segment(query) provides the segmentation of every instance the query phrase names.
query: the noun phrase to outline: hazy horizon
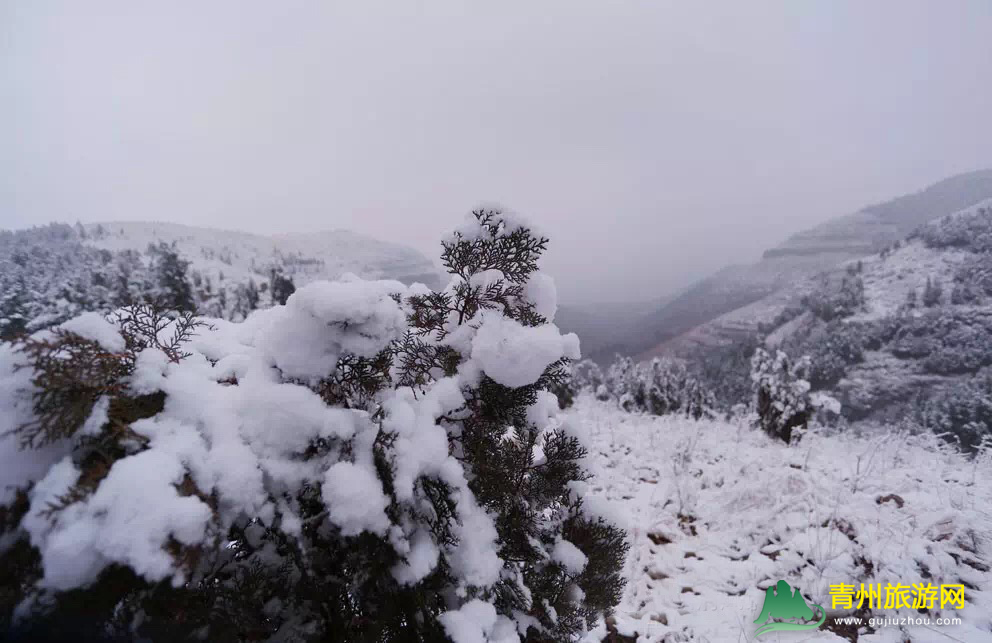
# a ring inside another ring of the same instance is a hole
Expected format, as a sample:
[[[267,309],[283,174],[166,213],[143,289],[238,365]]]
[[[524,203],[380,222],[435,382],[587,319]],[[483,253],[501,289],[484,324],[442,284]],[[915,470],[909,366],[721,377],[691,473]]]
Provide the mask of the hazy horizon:
[[[480,202],[498,202],[530,218],[553,238],[545,266],[555,276],[564,303],[649,300],[666,295],[727,265],[757,260],[763,250],[812,225],[924,187],[956,173],[992,167],[992,88],[978,81],[992,76],[992,3],[977,1],[936,6],[929,2],[719,5],[557,2],[540,6],[513,2],[469,8],[453,1],[423,5],[220,2],[194,9],[118,2],[29,4],[0,0],[0,123],[0,228],[24,227],[54,221],[156,220],[260,233],[303,232],[340,228],[411,246],[436,260],[439,238]]]

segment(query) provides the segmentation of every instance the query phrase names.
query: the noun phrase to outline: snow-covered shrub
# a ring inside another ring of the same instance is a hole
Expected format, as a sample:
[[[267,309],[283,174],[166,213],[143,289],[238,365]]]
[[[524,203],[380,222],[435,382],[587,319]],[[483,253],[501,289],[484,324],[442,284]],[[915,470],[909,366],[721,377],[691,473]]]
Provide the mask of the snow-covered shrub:
[[[630,358],[625,357],[617,360],[610,368],[607,378],[613,395],[622,409],[629,412],[643,412],[656,415],[681,414],[698,419],[711,413],[715,404],[713,396],[698,380],[690,375],[683,362],[657,358],[646,364],[636,363]]]
[[[922,426],[955,443],[966,451],[973,451],[985,440],[992,437],[992,373],[984,372],[982,374],[951,386],[938,389],[918,401],[915,410],[915,419]]]
[[[569,372],[558,381],[549,386],[549,392],[555,395],[558,403],[559,409],[563,410],[572,406],[579,391],[576,384],[573,373]]]
[[[580,392],[585,391],[589,391],[594,393],[605,383],[605,376],[602,370],[597,363],[589,359],[583,359],[573,365],[572,370],[573,379],[575,383],[576,390]]]
[[[992,293],[992,254],[984,253],[970,255],[956,268],[953,278],[950,299],[950,303],[955,305],[968,304],[982,304]]]
[[[907,318],[902,321],[891,346],[892,355],[905,359],[919,359],[926,372],[945,375],[949,374],[972,373],[985,366],[992,364],[992,316],[985,309],[961,309],[939,308],[918,317]]]
[[[940,304],[943,292],[943,288],[939,280],[928,277],[925,286],[922,296],[922,302],[925,307],[933,307]]]
[[[977,253],[981,253],[992,250],[992,208],[980,208],[974,211],[944,217],[923,226],[912,234],[910,238],[920,238],[929,248],[955,248],[968,249]]]
[[[442,259],[453,279],[440,293],[391,281],[314,282],[294,292],[284,305],[256,312],[240,323],[164,314],[148,307],[124,309],[112,322],[93,312],[14,345],[0,343],[0,620],[26,638],[204,640],[471,641],[562,641],[574,639],[618,602],[623,583],[620,573],[627,547],[623,532],[584,506],[583,436],[561,418],[550,388],[562,382],[569,362],[579,357],[578,340],[551,325],[556,306],[553,283],[536,268],[548,241],[499,211],[483,210],[443,243]]]
[[[820,319],[828,322],[835,319],[841,319],[849,316],[862,309],[865,304],[864,282],[862,278],[854,273],[844,275],[839,283],[835,283],[828,278],[824,277],[816,292],[803,298],[802,302],[804,306]]]
[[[750,365],[753,354],[760,344],[758,337],[752,333],[735,338],[724,345],[707,347],[694,355],[689,363],[692,375],[708,390],[712,391],[717,407],[724,412],[731,412],[736,404],[748,404],[751,398]]]
[[[284,275],[281,269],[274,267],[269,272],[271,286],[270,291],[271,305],[285,305],[288,298],[296,289],[295,285],[291,277]]]
[[[812,389],[822,389],[836,384],[845,374],[849,366],[861,363],[864,359],[865,330],[864,324],[834,320],[826,323],[814,318],[811,324],[798,330],[780,346],[786,353],[810,355],[811,360],[808,376]]]
[[[157,287],[153,293],[149,293],[148,299],[154,301],[157,306],[173,310],[189,311],[195,309],[195,304],[192,290],[187,273],[191,262],[180,257],[174,245],[160,242],[156,245],[150,245],[147,253],[151,258],[151,268]],[[246,311],[254,310],[255,305],[244,304]],[[246,299],[252,299],[252,293],[246,293]],[[255,293],[253,304],[257,304],[257,293]]]
[[[790,359],[786,353],[780,350],[773,356],[766,350],[758,348],[752,359],[751,379],[754,387],[754,402],[760,428],[771,437],[790,443],[793,429],[806,427],[813,409],[810,397],[810,385],[807,378],[811,360],[806,356],[794,361]]]

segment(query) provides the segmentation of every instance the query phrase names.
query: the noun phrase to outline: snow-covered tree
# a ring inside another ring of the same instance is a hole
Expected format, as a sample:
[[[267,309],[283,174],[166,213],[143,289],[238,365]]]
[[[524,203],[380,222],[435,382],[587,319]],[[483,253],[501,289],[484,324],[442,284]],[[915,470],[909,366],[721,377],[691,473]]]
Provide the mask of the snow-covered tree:
[[[609,394],[605,387],[605,376],[601,368],[593,361],[589,359],[584,359],[573,365],[572,369],[574,385],[576,392],[588,391],[603,400],[608,399]]]
[[[280,269],[273,267],[270,271],[270,283],[271,305],[284,305],[289,296],[295,292],[295,286],[292,278],[284,275]]]
[[[4,289],[0,296],[0,340],[9,340],[26,332],[29,320],[27,288],[23,276],[19,275],[4,280]]]
[[[560,409],[564,410],[572,406],[580,390],[573,371],[570,368],[561,379],[555,382],[550,385],[548,391],[556,397]]]
[[[559,415],[557,399],[547,390],[563,382],[570,361],[578,358],[578,340],[550,324],[556,308],[554,285],[537,267],[548,240],[499,210],[479,210],[443,244],[442,260],[453,278],[439,293],[390,281],[313,282],[290,295],[285,305],[254,312],[242,323],[199,319],[142,305],[125,308],[110,319],[92,312],[14,344],[0,344],[0,568],[0,626],[13,624],[24,637],[258,640],[407,641],[563,641],[575,639],[618,601],[623,583],[620,573],[627,546],[623,533],[585,505],[582,434]]]
[[[914,419],[922,426],[957,444],[965,451],[973,451],[985,440],[992,439],[992,373],[984,372],[977,376],[945,388],[941,388],[918,400],[914,412]]]
[[[697,352],[689,363],[693,376],[708,390],[712,391],[717,408],[728,413],[737,405],[742,404],[746,406],[750,401],[752,391],[749,377],[751,358],[760,341],[752,333],[735,338],[723,345],[709,346]]]
[[[156,291],[153,297],[158,304],[172,310],[188,311],[195,309],[195,302],[187,274],[190,262],[180,257],[175,247],[160,241],[158,245],[149,245],[148,253],[152,259],[153,272],[156,278]]]
[[[610,389],[623,410],[649,413],[654,415],[681,414],[698,419],[711,413],[716,403],[712,393],[694,377],[690,375],[684,364],[680,361],[656,358],[646,364],[638,364],[628,357],[618,359],[610,368],[607,378]]]
[[[941,300],[943,290],[939,280],[928,277],[925,286],[922,297],[922,302],[925,307],[931,307],[939,305]]]
[[[917,298],[918,300],[917,292],[915,288],[911,288],[907,293],[905,305],[906,309],[915,309],[917,305]]]
[[[760,428],[771,437],[790,443],[793,429],[806,427],[813,409],[810,397],[810,386],[807,376],[811,360],[805,356],[795,361],[791,360],[785,352],[778,350],[773,356],[763,348],[758,348],[752,358],[751,378],[755,397],[754,402]]]
[[[809,355],[811,362],[808,372],[808,380],[815,391],[833,386],[844,377],[849,367],[864,361],[864,351],[870,330],[866,324],[838,319],[828,322],[813,318],[796,327],[793,333],[780,344],[779,348],[788,354]]]
[[[849,269],[838,284],[831,281],[830,277],[823,277],[817,292],[803,298],[803,305],[819,318],[826,321],[847,317],[864,307],[865,299],[863,279],[854,271]]]

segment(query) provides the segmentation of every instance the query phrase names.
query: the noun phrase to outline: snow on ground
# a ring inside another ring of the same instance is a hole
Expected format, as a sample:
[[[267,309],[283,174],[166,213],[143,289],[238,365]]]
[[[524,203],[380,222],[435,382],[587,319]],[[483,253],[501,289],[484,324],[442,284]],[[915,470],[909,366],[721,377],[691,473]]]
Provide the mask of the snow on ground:
[[[829,584],[965,584],[967,602],[964,609],[931,610],[929,617],[961,617],[962,626],[887,626],[863,631],[857,640],[865,642],[992,641],[992,479],[989,454],[971,461],[941,445],[933,435],[886,434],[863,437],[810,430],[797,446],[787,447],[740,423],[633,415],[583,396],[570,413],[589,428],[593,492],[624,518],[632,545],[626,568],[628,584],[611,626],[620,634],[640,641],[751,641],[767,587],[782,578],[802,590],[808,601],[827,608],[827,623],[815,632],[776,632],[763,635],[759,641],[853,641],[832,619],[846,613],[832,610]],[[904,609],[874,609],[874,617],[924,616]]]
[[[863,260],[866,310],[855,314],[851,319],[855,321],[873,320],[892,315],[906,303],[909,292],[915,290],[918,297],[922,296],[928,278],[940,283],[949,296],[955,271],[970,254],[966,251],[947,248],[928,248],[919,238],[907,242],[884,257],[877,255]]]

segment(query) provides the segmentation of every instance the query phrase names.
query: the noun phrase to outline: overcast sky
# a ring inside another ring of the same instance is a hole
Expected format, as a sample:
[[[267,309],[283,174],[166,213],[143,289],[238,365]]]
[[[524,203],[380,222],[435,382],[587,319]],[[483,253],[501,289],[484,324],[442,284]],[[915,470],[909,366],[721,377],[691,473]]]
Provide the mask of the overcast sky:
[[[992,165],[992,3],[987,0],[764,2],[557,1],[439,2],[225,1],[183,2],[0,0],[0,228],[21,227],[50,221],[157,220],[265,232],[346,228],[414,246],[434,257],[439,237],[479,201],[498,201],[534,219],[553,237],[546,266],[556,276],[563,299],[650,298],[730,263],[755,260],[761,250],[812,224],[924,186],[951,174]]]

